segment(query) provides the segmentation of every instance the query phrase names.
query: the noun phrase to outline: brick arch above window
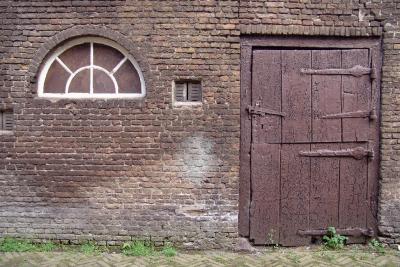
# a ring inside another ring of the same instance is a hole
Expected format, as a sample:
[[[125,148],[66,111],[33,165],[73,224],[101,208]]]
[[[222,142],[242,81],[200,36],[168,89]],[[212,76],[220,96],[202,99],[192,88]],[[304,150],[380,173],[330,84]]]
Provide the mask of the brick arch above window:
[[[150,87],[148,76],[150,70],[146,55],[142,48],[145,47],[149,47],[149,44],[144,43],[141,39],[140,43],[134,39],[136,38],[129,38],[116,31],[104,26],[83,25],[81,26],[75,26],[62,31],[51,37],[47,38],[35,54],[31,61],[27,74],[29,80],[32,93],[36,94],[38,89],[39,77],[47,61],[51,56],[60,46],[72,41],[84,38],[97,38],[114,43],[119,49],[127,53],[140,68],[138,68],[140,74],[141,71],[141,82],[143,87],[146,80],[146,88]],[[142,90],[143,97],[147,93]]]
[[[128,98],[143,97],[145,94],[145,87],[143,75],[137,62],[126,50],[115,42],[104,38],[96,37],[84,37],[71,40],[60,46],[53,52],[44,63],[39,75],[38,84],[38,97],[65,98]]]

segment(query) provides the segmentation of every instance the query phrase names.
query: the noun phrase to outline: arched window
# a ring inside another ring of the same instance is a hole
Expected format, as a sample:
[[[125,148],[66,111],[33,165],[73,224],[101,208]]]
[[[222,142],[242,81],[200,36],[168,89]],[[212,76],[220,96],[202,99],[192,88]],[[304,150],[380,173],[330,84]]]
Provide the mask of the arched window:
[[[76,39],[66,43],[58,48],[49,56],[42,69],[39,76],[38,91],[38,95],[42,97],[69,98],[132,98],[143,97],[145,94],[145,86],[143,76],[137,63],[134,59],[124,48],[112,41],[106,39],[94,37]]]

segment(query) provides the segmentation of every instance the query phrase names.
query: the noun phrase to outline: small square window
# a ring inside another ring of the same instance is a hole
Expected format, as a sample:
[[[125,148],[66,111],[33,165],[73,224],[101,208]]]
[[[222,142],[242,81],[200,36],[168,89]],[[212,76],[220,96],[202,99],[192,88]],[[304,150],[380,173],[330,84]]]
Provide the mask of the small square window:
[[[201,103],[202,101],[202,89],[201,82],[199,81],[176,81],[175,83],[174,98],[175,102],[184,103]]]
[[[0,130],[3,131],[12,131],[13,129],[14,123],[13,116],[13,112],[10,110],[4,110],[0,111]]]

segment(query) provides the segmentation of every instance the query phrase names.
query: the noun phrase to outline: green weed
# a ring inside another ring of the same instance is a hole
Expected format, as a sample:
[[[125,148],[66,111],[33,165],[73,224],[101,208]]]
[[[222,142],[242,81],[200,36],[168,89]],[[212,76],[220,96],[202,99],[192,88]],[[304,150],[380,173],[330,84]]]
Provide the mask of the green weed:
[[[0,252],[49,252],[55,250],[57,247],[57,245],[51,242],[41,243],[34,243],[30,241],[26,240],[13,238],[9,237],[5,237],[5,238],[0,239]]]
[[[324,246],[327,248],[335,250],[343,248],[348,238],[337,233],[335,228],[333,227],[328,227],[327,234],[328,235],[324,235],[322,239],[323,239]]]
[[[384,245],[382,243],[375,239],[371,239],[373,240],[370,240],[369,244],[368,244],[370,249],[380,254],[384,254],[386,253]]]
[[[58,248],[58,246],[52,242],[47,242],[45,243],[37,244],[39,251],[44,252],[49,252],[53,251]]]
[[[127,242],[122,245],[122,251],[124,255],[131,256],[150,256],[154,254],[155,250],[154,251],[154,246],[150,242],[140,241],[133,241],[131,242]]]
[[[27,252],[36,251],[37,249],[35,245],[28,241],[24,240],[20,240],[8,237],[6,237],[0,241],[0,251],[3,252]]]
[[[167,244],[163,247],[162,251],[161,251],[164,256],[169,257],[173,257],[177,255],[177,250],[169,243]]]
[[[268,244],[272,244],[273,251],[274,250],[275,250],[279,248],[279,244],[273,239],[275,238],[273,238],[276,232],[274,229],[272,229],[268,232],[267,236],[267,240]]]
[[[93,242],[91,241],[90,241],[86,243],[81,245],[79,251],[85,254],[91,255],[92,254],[99,254],[107,251],[107,248],[103,246],[99,246]]]

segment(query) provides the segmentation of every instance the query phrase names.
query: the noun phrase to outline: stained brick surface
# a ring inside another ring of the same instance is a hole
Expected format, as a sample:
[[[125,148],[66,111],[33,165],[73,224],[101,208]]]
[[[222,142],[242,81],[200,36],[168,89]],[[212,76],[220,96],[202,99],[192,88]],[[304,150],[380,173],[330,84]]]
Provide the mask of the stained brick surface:
[[[382,232],[387,242],[400,242],[400,149],[398,143],[400,68],[400,29],[398,25],[400,6],[399,1],[338,1],[334,0],[264,1],[0,1],[0,109],[14,108],[15,116],[14,135],[0,135],[0,233],[42,239],[55,239],[76,242],[87,239],[113,243],[134,238],[150,238],[155,241],[179,241],[184,247],[228,247],[236,242],[239,169],[240,34],[383,36],[384,57],[382,91],[382,171],[379,219]],[[113,39],[129,50],[143,70],[148,94],[144,100],[65,100],[53,101],[36,98],[36,75],[44,58],[52,49],[65,40],[82,35],[95,35]],[[204,103],[201,107],[185,107],[177,108],[172,105],[172,82],[177,79],[202,79]]]

